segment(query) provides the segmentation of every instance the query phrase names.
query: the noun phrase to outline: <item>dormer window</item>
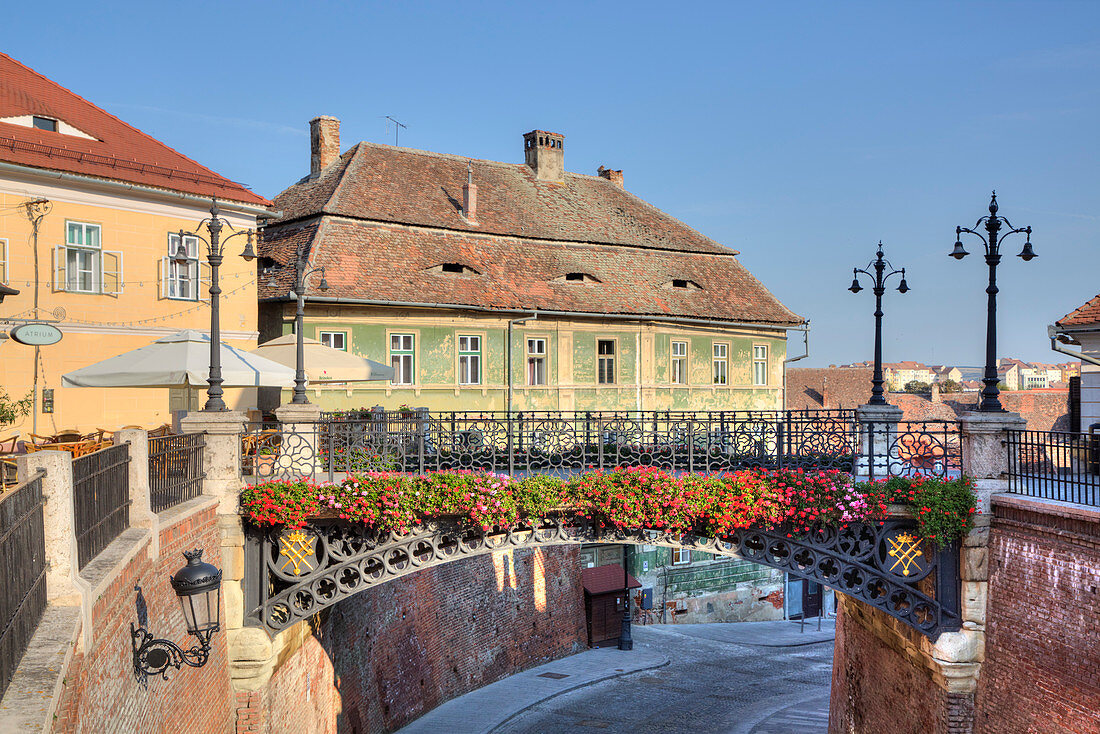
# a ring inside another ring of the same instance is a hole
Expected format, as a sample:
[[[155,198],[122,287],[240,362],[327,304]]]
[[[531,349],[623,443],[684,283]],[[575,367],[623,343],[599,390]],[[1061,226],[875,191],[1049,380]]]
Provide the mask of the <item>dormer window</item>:
[[[33,116],[32,121],[32,126],[37,129],[53,132],[58,132],[58,121],[52,118],[37,116]]]
[[[581,272],[571,272],[554,279],[555,282],[562,282],[572,284],[597,283],[603,282],[591,274]]]
[[[444,263],[428,268],[428,272],[432,272],[446,274],[455,274],[478,275],[481,273],[471,267],[461,263],[455,263]]]
[[[702,287],[694,281],[687,279],[673,279],[664,283],[659,287],[667,289],[690,290],[702,290]]]

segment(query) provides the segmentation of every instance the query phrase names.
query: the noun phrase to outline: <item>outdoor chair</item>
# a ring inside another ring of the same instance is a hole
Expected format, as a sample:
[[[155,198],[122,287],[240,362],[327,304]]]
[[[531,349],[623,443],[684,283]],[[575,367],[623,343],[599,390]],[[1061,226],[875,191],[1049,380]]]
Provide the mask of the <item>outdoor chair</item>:
[[[171,425],[169,424],[162,424],[161,426],[148,430],[148,437],[163,437],[173,435]]]
[[[0,455],[13,454],[18,453],[19,433],[16,433],[8,437],[0,440]]]
[[[51,437],[54,443],[68,443],[80,441],[84,439],[84,434],[75,429],[62,429],[56,433]]]
[[[15,486],[18,482],[17,479],[17,466],[15,461],[8,458],[0,458],[0,485],[4,489]]]

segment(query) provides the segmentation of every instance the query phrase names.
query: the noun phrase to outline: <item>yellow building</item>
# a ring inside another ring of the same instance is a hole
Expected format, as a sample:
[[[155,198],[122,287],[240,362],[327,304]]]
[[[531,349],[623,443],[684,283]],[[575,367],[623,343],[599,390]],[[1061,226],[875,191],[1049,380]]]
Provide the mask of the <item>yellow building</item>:
[[[233,228],[253,228],[269,201],[205,168],[7,56],[0,54],[0,282],[20,292],[0,303],[0,329],[7,333],[26,322],[50,322],[63,333],[59,343],[34,347],[9,339],[0,340],[0,386],[13,401],[32,393],[34,411],[17,425],[0,427],[0,435],[14,432],[46,434],[69,428],[84,430],[133,424],[149,426],[170,422],[170,390],[62,388],[60,375],[147,344],[183,328],[210,330],[209,279],[205,245],[197,239],[184,238],[188,262],[171,262],[180,245],[179,230],[194,231],[215,198]],[[237,347],[254,348],[257,337],[255,267],[237,256],[241,249],[235,240],[227,249],[220,277],[222,338]],[[247,407],[255,398],[242,390],[226,390],[229,407]],[[182,390],[171,409],[188,407]]]

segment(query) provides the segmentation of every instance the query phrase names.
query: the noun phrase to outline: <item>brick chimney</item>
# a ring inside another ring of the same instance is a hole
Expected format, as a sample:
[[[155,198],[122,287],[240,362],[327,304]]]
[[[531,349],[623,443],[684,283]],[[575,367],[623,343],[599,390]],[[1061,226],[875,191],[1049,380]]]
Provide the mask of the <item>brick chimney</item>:
[[[933,380],[931,387],[931,403],[935,404],[942,403],[940,383],[938,378]]]
[[[310,120],[311,152],[311,167],[310,178],[316,178],[321,171],[337,159],[340,155],[340,120],[330,116],[320,116]]]
[[[830,408],[830,397],[828,385],[828,376],[823,376],[822,385],[822,407],[826,409]]]
[[[477,187],[472,180],[472,167],[468,166],[467,171],[467,180],[463,187],[463,208],[462,215],[471,223],[476,223],[477,219]]]
[[[621,188],[625,188],[624,183],[624,179],[622,170],[613,170],[600,166],[597,173],[601,177],[610,181]]]
[[[563,147],[564,137],[559,134],[538,130],[524,134],[525,162],[535,173],[538,180],[560,182],[564,181],[564,156]]]

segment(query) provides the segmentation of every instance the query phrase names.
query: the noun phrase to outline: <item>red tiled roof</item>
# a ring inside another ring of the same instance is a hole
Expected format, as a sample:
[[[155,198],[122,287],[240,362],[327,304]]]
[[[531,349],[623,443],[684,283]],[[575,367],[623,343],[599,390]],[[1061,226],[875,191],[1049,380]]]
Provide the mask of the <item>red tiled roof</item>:
[[[586,593],[594,595],[623,590],[624,570],[621,565],[608,565],[583,569],[581,573],[583,587]],[[629,588],[641,588],[641,583],[632,575],[626,574],[629,581]]]
[[[698,318],[788,326],[802,322],[739,263],[735,254],[605,179],[567,173],[565,183],[539,181],[526,165],[482,161],[360,142],[312,180],[304,179],[275,198],[283,219],[267,227],[260,253],[285,266],[293,261],[296,246],[304,246],[312,266],[324,266],[331,290],[323,296],[361,300],[430,303],[498,309]],[[477,225],[471,224],[459,213],[468,164],[478,189]],[[260,280],[260,299],[285,297],[294,274],[289,267],[276,272],[277,287],[267,287],[268,277]],[[452,274],[427,271],[443,263],[462,263],[477,274]],[[593,274],[600,283],[578,283],[555,280],[574,272]],[[701,288],[669,288],[673,280],[690,280]]]
[[[1091,325],[1100,323],[1100,295],[1097,295],[1081,306],[1065,316],[1055,323],[1059,326],[1074,326]]]
[[[786,407],[791,410],[802,410],[839,409],[843,408],[852,409],[868,402],[871,396],[873,369],[865,367],[792,368],[787,369],[787,381],[786,385],[787,401]]]
[[[266,199],[208,169],[101,109],[95,105],[0,52],[0,119],[33,115],[58,119],[95,139],[34,128],[0,121],[0,160],[14,164],[78,174],[257,205],[271,204]]]

